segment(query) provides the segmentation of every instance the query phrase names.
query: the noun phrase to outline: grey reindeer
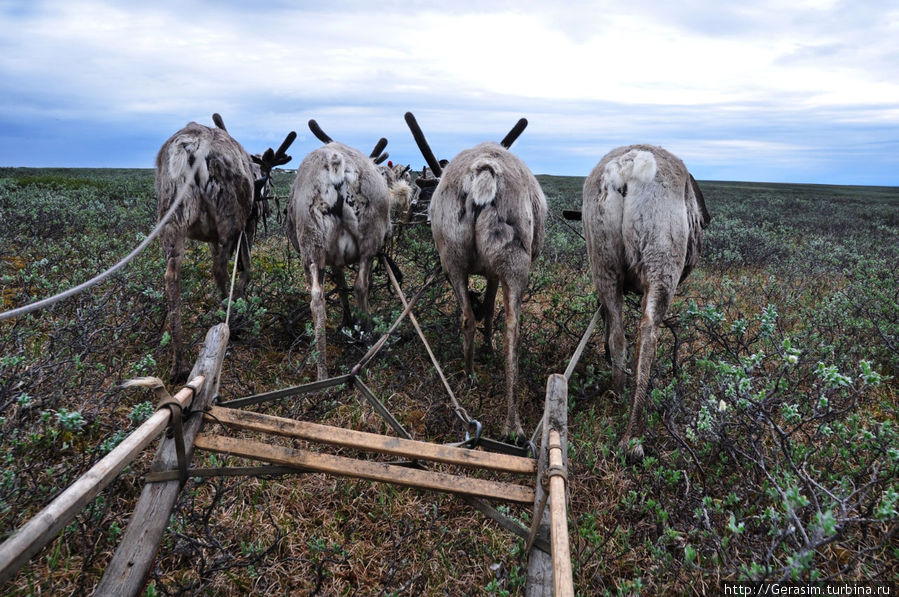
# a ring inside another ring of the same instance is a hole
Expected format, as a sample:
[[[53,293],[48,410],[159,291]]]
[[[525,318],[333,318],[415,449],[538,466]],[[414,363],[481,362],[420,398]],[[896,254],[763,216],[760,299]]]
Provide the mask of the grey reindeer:
[[[703,230],[711,220],[701,191],[681,160],[662,148],[646,145],[632,145],[615,149],[604,156],[585,181],[583,189],[583,222],[592,274],[604,321],[606,355],[610,362],[613,388],[621,395],[626,377],[626,343],[622,319],[623,292],[642,293],[642,315],[635,347],[631,409],[629,421],[621,442],[631,460],[643,458],[643,447],[639,440],[644,433],[644,413],[651,364],[657,347],[658,330],[679,284],[697,264],[701,253]]]
[[[391,210],[393,217],[405,223],[409,221],[418,193],[418,188],[412,186],[412,179],[410,171],[410,166],[390,162],[378,166],[379,171],[385,179],[390,190]]]
[[[376,166],[388,157],[383,151],[388,141],[382,137],[369,156],[334,140],[324,133],[314,120],[309,120],[309,128],[325,145],[310,152],[299,166],[290,193],[287,214],[288,237],[295,248],[299,251],[310,290],[317,357],[317,376],[320,381],[328,377],[326,352],[324,279],[326,266],[330,266],[342,302],[344,327],[353,324],[343,267],[358,263],[359,269],[353,286],[357,308],[363,315],[363,324],[369,325],[368,299],[372,260],[382,249],[391,232],[390,213],[392,187]]]
[[[172,346],[171,377],[175,380],[183,380],[189,371],[185,368],[180,308],[181,304],[180,273],[185,253],[185,239],[190,239],[207,242],[211,251],[213,276],[223,299],[228,293],[228,262],[237,249],[241,275],[236,287],[236,296],[242,295],[251,274],[250,251],[258,221],[265,208],[263,201],[268,191],[272,169],[290,161],[291,156],[284,154],[297,135],[293,132],[289,133],[276,152],[269,148],[261,155],[250,155],[227,131],[220,115],[213,114],[214,129],[191,121],[162,145],[156,159],[155,187],[158,197],[158,215],[160,219],[169,209],[182,189],[187,186],[181,205],[159,235],[166,261],[165,290],[168,311],[167,320]],[[241,232],[245,242],[240,242]]]
[[[546,199],[538,182],[526,165],[508,149],[528,124],[522,118],[500,143],[485,142],[463,151],[442,168],[431,151],[413,115],[408,112],[405,117],[416,141],[433,173],[440,180],[431,198],[430,213],[432,231],[443,269],[461,306],[465,369],[470,376],[473,369],[473,350],[476,320],[483,318],[485,340],[492,349],[492,330],[496,293],[501,283],[505,310],[505,367],[507,412],[504,433],[523,437],[515,391],[518,374],[517,352],[521,303],[532,265],[541,250],[545,236]],[[487,283],[483,303],[468,291],[468,280],[470,275],[484,275]]]

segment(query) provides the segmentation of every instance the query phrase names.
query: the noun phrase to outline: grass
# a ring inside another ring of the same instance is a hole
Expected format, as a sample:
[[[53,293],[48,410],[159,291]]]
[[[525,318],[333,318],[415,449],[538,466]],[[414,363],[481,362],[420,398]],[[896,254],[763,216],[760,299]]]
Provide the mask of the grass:
[[[899,368],[899,189],[737,183],[701,182],[712,216],[701,265],[681,287],[663,330],[653,372],[646,460],[629,467],[616,448],[628,411],[627,396],[612,395],[599,332],[592,338],[570,385],[571,551],[579,595],[717,592],[722,579],[899,581],[899,482],[896,373]],[[317,475],[268,478],[190,480],[182,493],[150,577],[147,594],[522,594],[526,562],[520,542],[450,496]],[[152,410],[148,393],[118,387],[133,376],[169,374],[161,252],[155,243],[121,275],[46,312],[0,324],[0,538],[5,538],[117,443]],[[0,169],[0,310],[22,305],[85,280],[127,253],[156,220],[151,170]],[[315,375],[307,291],[298,257],[288,245],[281,223],[271,220],[253,250],[254,272],[223,369],[222,400],[313,380]],[[532,274],[522,322],[519,393],[524,427],[532,430],[541,415],[547,374],[563,370],[595,308],[579,226],[551,215],[543,254]],[[97,584],[133,509],[152,453],[143,456],[3,588],[8,594],[87,593]],[[413,330],[405,323],[365,374],[365,381],[417,438],[440,442],[458,441],[463,433]],[[495,438],[504,418],[501,352],[476,354],[475,381],[464,377],[455,300],[442,282],[429,290],[415,311],[461,403]],[[385,434],[388,428],[356,392],[338,389],[258,408],[274,414]],[[207,328],[223,318],[205,247],[190,242],[183,273],[184,328],[195,355]],[[438,261],[427,227],[398,229],[391,251],[406,275],[405,290],[412,294]],[[328,309],[329,364],[333,372],[345,372],[366,352],[370,339],[339,331],[340,310],[334,295]],[[540,176],[552,213],[579,208],[582,178]],[[389,325],[400,309],[384,274],[376,271],[371,299],[377,327]],[[628,300],[628,337],[633,341],[640,303]],[[278,173],[274,191],[286,197],[291,176]],[[528,522],[529,508],[510,507],[508,513]],[[201,467],[226,460],[204,455]],[[502,328],[493,340],[501,348]]]

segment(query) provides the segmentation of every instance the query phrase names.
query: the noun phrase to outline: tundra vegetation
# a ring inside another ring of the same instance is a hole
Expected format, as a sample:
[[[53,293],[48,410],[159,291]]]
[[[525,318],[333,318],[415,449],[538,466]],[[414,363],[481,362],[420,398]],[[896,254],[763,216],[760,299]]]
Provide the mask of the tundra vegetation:
[[[617,444],[628,422],[628,395],[615,397],[598,330],[572,380],[570,392],[570,524],[576,589],[582,594],[717,593],[722,579],[889,580],[899,576],[899,439],[896,378],[899,366],[899,189],[699,182],[714,220],[705,233],[702,262],[680,286],[661,328],[650,379],[643,461],[630,465]],[[149,580],[146,594],[520,594],[524,580],[523,544],[451,496],[318,475],[191,480],[185,485]],[[50,310],[0,323],[0,539],[5,538],[153,412],[149,394],[118,385],[138,375],[166,376],[171,337],[160,333],[166,318],[161,248],[154,242],[123,274]],[[156,218],[152,170],[42,170],[0,168],[0,301],[4,310],[70,287],[118,260],[152,228]],[[252,278],[234,309],[241,314],[225,364],[220,395],[226,399],[316,379],[316,358],[304,269],[280,222],[271,221],[255,238]],[[518,392],[522,425],[530,431],[540,418],[547,374],[562,370],[596,307],[580,225],[557,218],[561,210],[580,208],[583,178],[538,176],[550,207],[545,246],[532,271],[520,321]],[[99,580],[138,496],[150,453],[125,472],[1,590],[5,594],[87,594]],[[458,442],[462,433],[414,333],[405,323],[364,377],[416,438]],[[415,311],[465,408],[496,437],[504,424],[502,355],[476,354],[473,383],[465,374],[458,332],[458,304],[447,283],[428,289]],[[371,292],[372,331],[340,328],[339,297],[328,284],[329,364],[337,373],[351,367],[401,310],[382,272],[375,268]],[[209,251],[193,242],[181,271],[185,347],[190,361],[209,326],[222,320],[225,306],[211,277]],[[385,433],[382,421],[352,390],[339,389],[267,405],[268,413]],[[429,229],[409,225],[388,248],[406,276],[404,287],[412,293],[439,261]],[[626,335],[635,339],[641,304],[636,296],[625,300]],[[273,193],[285,199],[293,175],[275,171]],[[201,456],[199,466],[230,463],[223,457]],[[501,508],[528,523],[528,508]]]

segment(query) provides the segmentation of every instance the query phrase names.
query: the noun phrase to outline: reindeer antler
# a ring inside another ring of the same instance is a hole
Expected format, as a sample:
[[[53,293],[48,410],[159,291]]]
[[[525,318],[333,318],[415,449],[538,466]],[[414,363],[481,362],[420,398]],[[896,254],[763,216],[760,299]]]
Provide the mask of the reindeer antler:
[[[273,155],[273,166],[277,166],[285,164],[293,158],[289,155],[286,155],[286,151],[294,141],[296,139],[297,135],[295,131],[291,131],[285,138],[285,139]]]
[[[528,123],[527,119],[521,118],[505,137],[504,137],[500,144],[507,149],[513,144],[525,129],[527,127]]]
[[[288,163],[293,157],[285,154],[286,149],[291,145],[297,136],[296,132],[290,131],[276,152],[270,147],[260,156],[255,155],[251,156],[252,160],[268,171],[275,167]]]
[[[308,121],[308,125],[311,131],[318,139],[324,143],[331,143],[333,140],[322,130],[318,124],[313,118]]]
[[[369,157],[373,159],[377,158],[381,154],[388,143],[388,140],[382,136],[378,141],[369,156]]]
[[[212,119],[216,127],[226,132],[228,132],[224,124],[222,117],[217,113],[212,114]]]
[[[438,178],[442,175],[442,169],[430,148],[423,133],[414,116],[411,112],[407,112],[404,117],[423,156],[430,167],[435,177]]]
[[[378,165],[382,163],[386,160],[387,160],[389,156],[389,152],[384,152],[374,159],[374,164]]]

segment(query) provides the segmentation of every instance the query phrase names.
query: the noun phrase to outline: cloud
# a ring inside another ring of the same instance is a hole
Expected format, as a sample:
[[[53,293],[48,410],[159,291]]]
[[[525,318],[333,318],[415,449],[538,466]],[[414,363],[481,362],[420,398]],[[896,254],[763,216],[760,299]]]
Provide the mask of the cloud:
[[[390,153],[411,162],[420,161],[401,114],[413,109],[436,148],[449,155],[485,138],[499,139],[522,114],[532,123],[515,148],[536,171],[584,175],[606,150],[620,144],[645,141],[663,145],[695,161],[695,170],[753,180],[772,172],[789,181],[788,164],[796,175],[855,181],[860,171],[873,183],[899,184],[894,156],[899,150],[899,9],[872,2],[810,1],[786,4],[770,1],[736,4],[697,0],[667,5],[647,1],[548,3],[536,1],[485,3],[466,0],[452,5],[417,7],[393,0],[376,4],[344,0],[328,4],[171,1],[132,5],[93,0],[82,2],[0,3],[0,76],[5,82],[0,104],[0,163],[43,165],[52,153],[52,135],[80,135],[79,139],[57,138],[55,146],[92,148],[53,154],[57,164],[149,166],[161,142],[190,119],[208,123],[213,110],[222,113],[235,136],[253,152],[278,142],[291,127],[301,134],[292,152],[299,157],[318,143],[305,130],[306,119],[317,118],[333,137],[366,147],[383,134],[391,138]]]

